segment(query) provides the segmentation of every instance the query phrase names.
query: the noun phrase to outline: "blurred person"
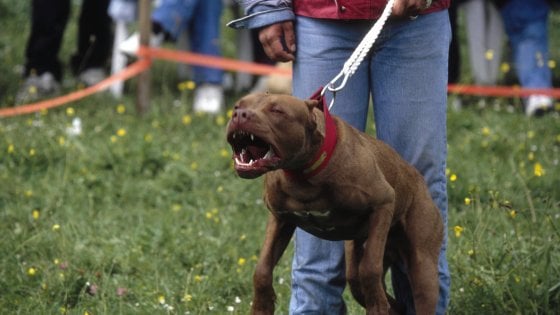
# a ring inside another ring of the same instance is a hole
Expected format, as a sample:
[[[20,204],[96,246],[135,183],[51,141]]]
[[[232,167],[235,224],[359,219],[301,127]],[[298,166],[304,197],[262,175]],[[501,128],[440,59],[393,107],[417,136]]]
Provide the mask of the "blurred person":
[[[453,84],[459,83],[460,79],[461,67],[461,57],[460,44],[458,36],[458,9],[460,0],[451,1],[450,6],[448,10],[452,35],[449,52],[448,73],[448,83]]]
[[[446,115],[449,48],[451,33],[447,9],[451,1],[445,0],[396,0],[393,12],[395,17],[387,21],[371,52],[348,81],[345,89],[339,90],[332,112],[360,130],[365,130],[370,99],[373,99],[377,138],[392,146],[402,157],[417,168],[425,177],[433,198],[447,226],[447,198],[445,168],[446,160]],[[231,27],[259,29],[259,38],[268,56],[275,61],[293,61],[293,95],[306,100],[320,87],[335,77],[384,9],[387,0],[322,1],[302,0],[245,0],[246,17],[230,22]],[[295,249],[292,267],[292,282],[290,314],[345,314],[347,309],[341,295],[345,287],[343,242],[322,240],[300,229],[295,230]],[[394,291],[399,304],[405,305],[406,314],[414,314],[414,307],[405,267],[400,266],[391,270]],[[436,314],[445,314],[450,294],[450,274],[446,257],[447,227],[439,263],[440,295]],[[326,96],[330,100],[332,96],[328,92]]]
[[[61,81],[63,76],[63,66],[59,58],[59,54],[65,29],[68,21],[71,7],[71,0],[33,0],[31,4],[31,32],[28,39],[25,52],[24,81],[16,96],[16,103],[30,102],[59,93]],[[71,70],[84,85],[90,86],[99,82],[106,77],[105,67],[109,59],[112,41],[111,19],[107,13],[109,0],[83,0],[78,25],[77,50],[70,59]]]
[[[220,37],[220,21],[223,8],[223,0],[161,0],[152,13],[152,30],[153,34],[149,44],[153,46],[159,46],[167,39],[176,41],[184,30],[188,31],[189,45],[192,52],[213,56],[221,56]],[[218,113],[224,109],[223,70],[216,68],[192,66],[193,80],[196,84],[193,107],[195,112]],[[139,46],[139,34],[135,33],[120,45],[120,50],[128,54],[135,54]]]
[[[521,0],[497,0],[504,23],[505,29],[508,36],[512,52],[513,62],[520,84],[524,88],[541,88],[546,89],[552,87],[552,72],[548,65],[549,56],[548,37],[548,18],[550,10],[549,4],[547,0],[535,0],[531,1]],[[553,100],[550,96],[544,95],[532,95],[524,100],[525,112],[527,116],[539,116],[553,109]]]
[[[469,58],[473,77],[475,84],[482,85],[495,85],[498,79],[502,53],[504,34],[504,27],[500,13],[494,3],[490,0],[468,0],[461,2],[461,8],[465,13],[467,41],[469,50]]]

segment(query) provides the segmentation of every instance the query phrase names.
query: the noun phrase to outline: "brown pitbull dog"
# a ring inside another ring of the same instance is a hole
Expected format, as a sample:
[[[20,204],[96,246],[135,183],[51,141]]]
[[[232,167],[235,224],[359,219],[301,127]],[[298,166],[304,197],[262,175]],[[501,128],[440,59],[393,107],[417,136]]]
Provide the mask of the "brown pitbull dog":
[[[275,299],[273,284],[273,269],[288,245],[296,227],[326,240],[345,240],[346,277],[353,295],[369,314],[397,314],[403,310],[385,291],[384,275],[389,266],[398,263],[406,267],[417,314],[434,314],[438,297],[438,258],[443,236],[443,223],[438,209],[433,202],[424,179],[416,169],[407,163],[389,146],[357,130],[338,118],[331,116],[319,98],[305,101],[286,95],[251,94],[239,100],[234,108],[232,117],[227,127],[227,139],[233,150],[234,168],[241,178],[255,178],[266,173],[264,199],[270,212],[264,242],[253,278],[254,288],[252,314],[273,314]]]

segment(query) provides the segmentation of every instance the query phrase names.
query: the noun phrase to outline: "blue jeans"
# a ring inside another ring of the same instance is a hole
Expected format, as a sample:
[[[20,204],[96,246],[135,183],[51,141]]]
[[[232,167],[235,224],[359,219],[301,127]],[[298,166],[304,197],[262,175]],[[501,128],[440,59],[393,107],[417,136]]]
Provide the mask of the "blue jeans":
[[[155,8],[152,14],[152,20],[160,24],[166,32],[170,34],[173,39],[177,39],[183,30],[188,30],[191,50],[196,53],[204,54],[214,56],[221,56],[220,43],[221,16],[223,5],[222,0],[162,0],[159,6]],[[193,79],[197,84],[206,83],[221,84],[223,76],[223,69],[193,66]]]
[[[373,54],[365,60],[343,90],[337,93],[332,112],[360,130],[365,130],[370,99],[372,95],[377,137],[395,148],[401,156],[413,165],[424,175],[433,198],[442,213],[445,225],[445,236],[439,259],[440,295],[436,314],[444,314],[449,301],[450,277],[446,256],[447,233],[446,148],[446,124],[448,52],[451,34],[447,10],[419,17],[411,21],[388,21],[373,49]],[[292,269],[292,293],[290,307],[290,314],[345,314],[346,308],[341,296],[345,286],[344,272],[343,243],[321,240],[297,228],[295,238],[295,252]],[[316,89],[330,81],[342,68],[344,63],[373,24],[366,21],[335,21],[296,17],[297,52],[293,78],[293,95],[307,99]],[[397,299],[406,305],[408,314],[415,313],[406,271],[402,268],[392,268],[393,285]]]
[[[531,1],[521,0],[512,0],[505,5],[501,10],[505,28],[511,45],[513,55],[513,59],[519,80],[522,86],[528,88],[548,88],[552,87],[552,74],[551,70],[548,66],[549,55],[548,38],[548,16],[550,8],[546,0],[535,0]]]

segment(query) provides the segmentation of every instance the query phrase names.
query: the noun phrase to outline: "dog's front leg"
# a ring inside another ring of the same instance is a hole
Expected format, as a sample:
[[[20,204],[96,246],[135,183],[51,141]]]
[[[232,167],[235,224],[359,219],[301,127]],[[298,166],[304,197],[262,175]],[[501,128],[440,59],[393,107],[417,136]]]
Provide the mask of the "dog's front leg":
[[[252,314],[273,315],[274,311],[275,295],[273,287],[273,270],[275,266],[285,250],[295,230],[295,226],[277,218],[270,213],[267,224],[265,238],[253,278],[254,296],[252,306]]]
[[[389,314],[389,305],[383,285],[383,268],[385,248],[389,231],[391,224],[394,211],[394,203],[390,202],[376,208],[369,217],[368,238],[365,244],[364,253],[359,265],[359,276],[366,307],[366,312],[368,315]]]

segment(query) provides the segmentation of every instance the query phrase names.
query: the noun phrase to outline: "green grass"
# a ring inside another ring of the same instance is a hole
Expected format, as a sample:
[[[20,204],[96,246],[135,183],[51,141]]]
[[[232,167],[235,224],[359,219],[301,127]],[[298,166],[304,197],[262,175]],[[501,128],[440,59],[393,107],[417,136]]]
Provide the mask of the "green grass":
[[[247,314],[251,297],[251,277],[263,236],[267,212],[261,200],[262,180],[245,181],[234,175],[224,134],[226,115],[215,117],[191,114],[191,90],[178,90],[174,64],[157,62],[154,69],[152,109],[145,116],[137,116],[134,107],[134,80],[129,83],[130,93],[120,101],[103,93],[45,113],[0,119],[0,314],[225,314]],[[464,100],[469,105],[460,111],[449,110],[449,255],[453,283],[450,314],[557,314],[560,304],[560,119],[556,114],[537,119],[527,119],[517,107],[509,107],[510,100],[498,99],[496,106],[478,107],[476,97]],[[16,36],[27,20],[25,2],[0,0],[0,19],[7,25],[0,34],[0,53],[2,57],[0,87],[2,104],[10,104],[17,89],[16,66],[21,63],[25,37]],[[278,314],[288,313],[291,247],[275,271],[275,284],[278,294]],[[82,119],[83,133],[77,136],[69,136],[66,131],[75,117]],[[346,294],[351,314],[364,313]],[[70,38],[75,30],[71,26],[66,37]],[[71,53],[71,46],[66,46],[63,55]]]

